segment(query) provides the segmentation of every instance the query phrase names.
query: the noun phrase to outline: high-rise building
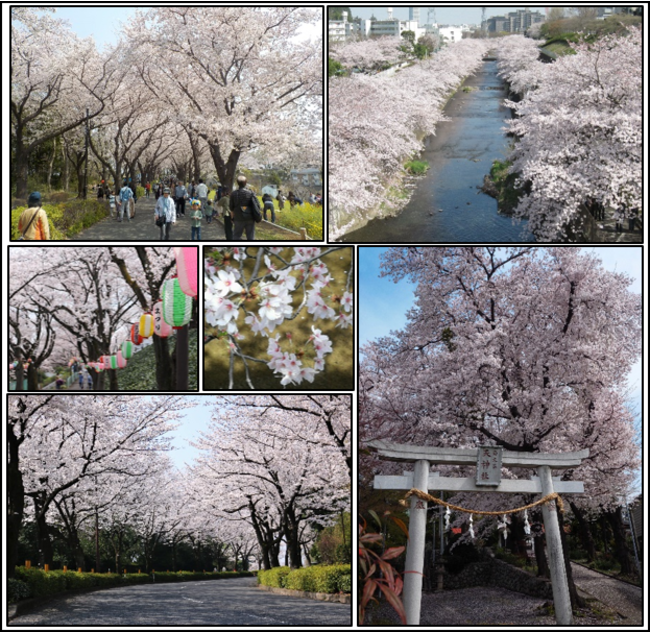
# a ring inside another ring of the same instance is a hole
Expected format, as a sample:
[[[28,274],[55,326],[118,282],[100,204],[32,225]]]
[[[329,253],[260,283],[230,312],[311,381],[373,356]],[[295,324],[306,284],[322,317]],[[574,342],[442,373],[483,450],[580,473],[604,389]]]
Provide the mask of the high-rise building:
[[[419,26],[420,11],[419,7],[412,7],[410,8],[409,9],[409,21],[414,21],[418,23]]]

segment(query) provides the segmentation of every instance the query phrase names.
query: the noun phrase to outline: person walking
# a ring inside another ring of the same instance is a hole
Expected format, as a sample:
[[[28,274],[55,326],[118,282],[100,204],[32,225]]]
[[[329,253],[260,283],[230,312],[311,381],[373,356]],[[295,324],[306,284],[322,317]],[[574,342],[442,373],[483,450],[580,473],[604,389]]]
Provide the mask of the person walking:
[[[233,231],[232,214],[229,205],[230,194],[227,190],[223,190],[221,199],[218,201],[217,206],[221,211],[224,221],[224,226],[226,238],[227,241],[233,241]]]
[[[279,191],[278,189],[277,201],[278,199],[278,210],[280,211],[284,210],[284,209],[286,198],[280,189]]]
[[[229,207],[233,214],[234,222],[233,241],[241,240],[244,230],[246,233],[246,238],[250,241],[255,239],[255,221],[252,207],[255,203],[259,204],[254,194],[251,190],[246,188],[247,180],[245,176],[240,175],[237,179],[239,189],[233,192],[230,196],[230,200]]]
[[[155,207],[154,216],[156,225],[160,227],[160,240],[169,240],[171,225],[176,222],[176,209],[174,201],[170,197],[170,189],[166,186],[163,190],[163,197],[158,200]]]
[[[87,390],[93,390],[93,381],[92,376],[89,371],[86,376],[87,382]]]
[[[41,196],[40,192],[34,192],[30,194],[28,201],[28,208],[24,210],[20,216],[18,223],[18,230],[21,234],[19,240],[50,240],[49,220],[46,213],[41,204]]]
[[[187,197],[187,192],[181,180],[176,186],[175,189],[175,200],[177,207],[176,211],[178,216],[185,217],[185,201]]]
[[[199,178],[199,184],[195,188],[195,197],[198,197],[201,203],[201,209],[206,209],[207,205],[208,192],[208,188],[206,184],[204,184],[203,180]]]
[[[271,215],[271,221],[275,224],[275,209],[273,201],[273,197],[270,194],[266,193],[262,196],[263,208],[263,218],[266,222],[267,218],[267,211],[270,211]]]
[[[149,182],[147,182],[145,186],[145,197],[148,198],[150,197],[150,192],[151,186]]]
[[[84,377],[83,372],[79,372],[79,377],[78,375],[79,383],[79,388],[80,390],[84,390],[83,387],[84,381]]]
[[[202,212],[203,212],[207,222],[209,225],[212,221],[214,211],[213,202],[213,201],[208,199],[207,202],[205,209],[204,210],[202,206]]]
[[[191,202],[191,206],[192,210],[191,217],[192,222],[191,231],[191,240],[194,240],[195,238],[200,241],[201,239],[201,222],[202,218],[201,205],[202,207],[201,201],[197,199],[193,199]]]
[[[123,186],[119,193],[120,206],[119,217],[119,222],[122,222],[123,215],[126,213],[126,217],[128,222],[130,222],[130,201],[134,198],[132,189],[128,186],[126,181],[124,181]]]

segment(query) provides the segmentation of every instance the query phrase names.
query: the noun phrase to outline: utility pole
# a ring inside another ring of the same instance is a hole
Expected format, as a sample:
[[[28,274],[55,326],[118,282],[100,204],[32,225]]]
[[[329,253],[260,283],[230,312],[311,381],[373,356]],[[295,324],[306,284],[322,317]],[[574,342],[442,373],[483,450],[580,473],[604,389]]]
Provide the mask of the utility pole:
[[[483,38],[487,37],[486,7],[482,7],[482,15],[481,28]]]

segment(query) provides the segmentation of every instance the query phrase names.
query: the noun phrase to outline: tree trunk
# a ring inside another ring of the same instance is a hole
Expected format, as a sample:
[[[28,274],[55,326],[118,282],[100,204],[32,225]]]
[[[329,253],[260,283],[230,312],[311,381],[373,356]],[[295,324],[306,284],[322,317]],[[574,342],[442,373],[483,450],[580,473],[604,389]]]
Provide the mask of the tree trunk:
[[[234,183],[238,162],[241,152],[236,150],[232,150],[227,161],[223,160],[218,143],[208,142],[213,161],[221,184],[226,190],[231,191]]]
[[[53,164],[55,158],[57,146],[57,140],[55,137],[53,140],[53,145],[51,158],[49,162],[47,178],[47,186],[48,192],[51,192],[51,179]]]
[[[118,384],[117,369],[111,369],[109,372],[110,386],[110,390],[114,391],[118,391],[119,389]]]
[[[24,376],[23,361],[21,357],[17,357],[16,360],[18,363],[15,370],[16,376],[16,391],[24,391]]]
[[[24,513],[24,489],[22,473],[19,466],[19,440],[13,433],[13,429],[9,426],[7,430],[9,458],[6,471],[7,491],[8,502],[7,507],[7,534],[6,569],[8,577],[15,577],[15,567],[18,562],[18,541]]]
[[[587,561],[592,562],[595,560],[596,554],[595,544],[589,521],[585,518],[585,514],[572,502],[570,502],[571,509],[579,524],[581,535],[581,541],[587,554]]]
[[[177,330],[176,335],[175,358],[176,356],[176,391],[187,391],[188,387],[189,367],[188,368],[189,356],[189,349],[188,324]]]
[[[53,552],[52,545],[46,520],[44,511],[42,511],[42,502],[38,501],[44,501],[44,498],[40,499],[39,500],[38,495],[34,497],[34,502],[37,532],[37,536],[39,551],[39,561],[42,565],[46,564],[51,565],[53,560]]]
[[[15,197],[20,198],[27,198],[28,165],[29,155],[22,139],[22,128],[17,126],[16,135],[16,140],[14,161],[14,165],[16,177],[16,192]]]
[[[174,390],[174,385],[172,371],[172,367],[169,349],[168,339],[154,336],[154,350],[156,362],[156,375],[157,387],[159,391],[170,391]]]
[[[614,554],[621,567],[621,573],[625,575],[633,575],[637,573],[627,544],[627,536],[623,522],[622,515],[622,510],[619,506],[615,511],[605,513],[606,517],[612,529],[614,540]]]
[[[38,367],[33,363],[31,363],[28,368],[27,373],[28,387],[27,387],[29,391],[34,391],[39,390],[38,379]]]
[[[550,578],[550,570],[549,568],[545,550],[545,536],[540,535],[533,538],[534,548],[538,570],[537,576],[540,577]],[[532,520],[535,522],[542,522],[541,513],[538,512],[533,515]]]

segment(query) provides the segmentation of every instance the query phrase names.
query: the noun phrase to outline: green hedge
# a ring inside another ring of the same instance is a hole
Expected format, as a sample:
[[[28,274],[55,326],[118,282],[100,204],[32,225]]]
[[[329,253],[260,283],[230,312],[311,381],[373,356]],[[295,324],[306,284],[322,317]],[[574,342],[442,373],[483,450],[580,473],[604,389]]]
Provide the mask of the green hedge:
[[[351,593],[351,565],[345,564],[343,565],[319,566],[318,565],[292,570],[288,567],[279,567],[266,571],[258,571],[258,583],[269,586],[311,592],[334,593]]]
[[[46,572],[37,568],[27,569],[23,566],[16,568],[15,584],[8,590],[10,601],[12,597],[16,600],[30,596],[35,597],[46,597],[69,590],[97,588],[106,588],[117,586],[148,583],[152,582],[151,574],[143,573],[129,573],[125,574],[111,573],[81,573],[69,570],[65,572],[60,570]],[[172,572],[155,572],[155,583],[186,581],[194,581],[255,576],[252,572],[189,572],[184,571]]]

